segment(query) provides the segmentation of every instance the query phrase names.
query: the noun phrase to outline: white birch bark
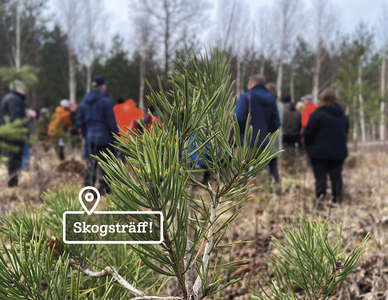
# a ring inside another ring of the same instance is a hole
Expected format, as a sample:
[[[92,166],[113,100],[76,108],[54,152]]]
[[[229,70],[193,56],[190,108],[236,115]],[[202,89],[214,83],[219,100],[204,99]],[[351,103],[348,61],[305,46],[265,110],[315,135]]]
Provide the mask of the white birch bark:
[[[386,89],[385,83],[386,63],[386,45],[384,45],[383,48],[382,62],[381,73],[381,78],[380,91],[381,95],[380,110],[380,114],[381,114],[379,130],[380,140],[383,141],[385,140],[385,103],[383,98],[385,97]]]
[[[359,104],[360,124],[361,130],[362,142],[365,142],[366,140],[365,124],[364,107],[364,102],[362,92],[362,63],[363,61],[361,56],[359,60],[358,73],[358,77],[357,81],[358,85],[358,94]]]

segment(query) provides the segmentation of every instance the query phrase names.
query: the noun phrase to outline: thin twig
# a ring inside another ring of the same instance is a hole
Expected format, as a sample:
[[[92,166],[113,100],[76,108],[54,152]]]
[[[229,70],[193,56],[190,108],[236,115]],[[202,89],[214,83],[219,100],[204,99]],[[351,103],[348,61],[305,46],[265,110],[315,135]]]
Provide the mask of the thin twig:
[[[140,295],[144,295],[144,292],[139,290],[125,280],[122,276],[118,274],[117,270],[113,267],[111,267],[107,266],[104,270],[96,272],[89,269],[84,269],[80,267],[79,266],[80,272],[89,277],[93,277],[97,278],[102,277],[109,275],[110,275],[122,286],[128,290],[132,293]],[[73,265],[72,265],[73,267],[77,268],[79,268]]]
[[[129,300],[182,300],[182,298],[180,297],[163,297],[147,296],[144,296],[140,297],[136,297]]]

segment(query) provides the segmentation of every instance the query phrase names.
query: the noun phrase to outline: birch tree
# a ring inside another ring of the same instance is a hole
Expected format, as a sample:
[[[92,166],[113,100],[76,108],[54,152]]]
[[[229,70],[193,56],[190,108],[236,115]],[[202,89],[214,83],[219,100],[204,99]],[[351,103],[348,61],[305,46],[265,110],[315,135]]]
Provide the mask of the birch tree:
[[[43,18],[41,12],[45,2],[44,0],[14,0],[5,2],[2,8],[1,24],[5,38],[9,62],[9,64],[13,70],[6,68],[2,68],[1,76],[5,82],[9,80],[4,77],[10,77],[9,74],[12,73],[12,77],[22,80],[22,78],[30,75],[34,77],[33,84],[37,82],[36,74],[38,70],[28,65],[28,64],[32,64],[36,61],[37,43],[35,42],[37,38],[37,34],[43,23]]]
[[[382,13],[379,22],[379,31],[382,44],[381,72],[380,79],[380,98],[381,96],[380,105],[380,121],[379,132],[380,140],[385,140],[385,129],[386,123],[385,119],[386,109],[385,101],[386,95],[386,55],[388,44],[388,8],[385,4],[382,8]]]
[[[267,17],[270,13],[270,9],[266,6],[261,6],[258,10],[256,14],[257,18],[257,23],[258,47],[259,55],[261,59],[260,68],[260,74],[264,75],[265,67],[265,62],[266,58],[270,56],[268,53],[271,47],[273,41],[271,38],[271,28],[272,24],[271,19]]]
[[[80,58],[81,62],[85,65],[86,71],[86,92],[89,92],[91,88],[91,80],[94,66],[96,59],[100,35],[99,30],[104,27],[104,22],[105,18],[103,12],[104,12],[103,1],[101,0],[81,0],[79,5],[83,13],[83,17],[81,19],[80,25],[78,30],[81,31],[82,40],[80,38]]]
[[[79,41],[80,33],[79,29],[79,25],[81,18],[81,12],[80,8],[81,2],[78,0],[57,0],[59,9],[59,15],[61,19],[62,26],[67,35],[68,41],[67,43],[68,49],[69,83],[68,81],[69,89],[69,99],[71,103],[76,103],[76,64],[77,58],[76,51]]]
[[[138,51],[140,60],[139,65],[139,107],[144,108],[145,79],[147,59],[147,50],[153,49],[156,41],[155,24],[148,14],[144,13],[140,13],[132,14],[132,9],[137,12],[142,10],[141,1],[133,0],[129,0],[130,8],[130,18],[135,29],[134,39],[136,40],[135,44]]]
[[[159,42],[163,48],[164,72],[163,77],[164,88],[167,88],[172,53],[179,42],[188,32],[195,32],[202,28],[208,19],[207,12],[210,7],[207,0],[198,0],[194,1],[188,0],[141,0],[143,1],[138,1],[139,13],[145,13],[155,24],[154,30]]]
[[[361,130],[362,142],[366,141],[365,115],[364,105],[363,88],[363,66],[369,55],[372,48],[373,42],[373,34],[368,30],[368,26],[365,23],[361,22],[356,30],[355,37],[355,41],[357,49],[358,59],[357,83],[357,87],[359,104],[359,108],[360,124]]]
[[[279,99],[281,98],[283,75],[283,63],[287,56],[287,52],[295,40],[298,34],[299,29],[301,29],[301,22],[303,6],[303,2],[299,0],[292,1],[284,0],[278,0],[274,3],[273,20],[273,26],[274,30],[273,34],[278,36],[277,45],[279,50],[278,57],[278,61],[277,78],[276,85],[278,92]]]
[[[320,89],[319,74],[320,76],[321,66],[327,54],[327,48],[336,35],[336,29],[338,28],[339,20],[339,15],[337,9],[333,5],[330,0],[312,0],[312,15],[313,17],[311,21],[313,25],[313,34],[315,38],[313,48],[315,48],[315,66],[313,78],[313,89],[312,91],[314,102],[318,104],[318,96]]]
[[[5,3],[4,6],[5,17],[3,17],[1,22],[3,27],[9,49],[11,66],[18,70],[19,70],[34,50],[28,47],[28,43],[33,37],[36,34],[42,18],[41,14],[41,10],[44,5],[45,1],[39,0],[13,0]]]
[[[229,0],[225,1],[219,0],[218,4],[217,19],[218,26],[217,28],[218,42],[219,46],[228,51],[230,51],[235,58],[236,68],[236,95],[239,96],[242,92],[243,88],[242,83],[242,79],[245,69],[242,63],[249,56],[250,40],[249,42],[251,26],[247,27],[247,24],[251,24],[248,6],[244,1]]]

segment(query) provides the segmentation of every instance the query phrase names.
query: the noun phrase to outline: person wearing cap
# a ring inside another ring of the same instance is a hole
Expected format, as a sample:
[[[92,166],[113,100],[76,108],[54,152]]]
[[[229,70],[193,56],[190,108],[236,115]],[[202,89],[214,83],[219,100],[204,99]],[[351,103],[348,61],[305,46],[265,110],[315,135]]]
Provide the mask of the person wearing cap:
[[[313,96],[310,94],[303,96],[301,99],[304,105],[304,107],[301,112],[301,119],[302,131],[307,126],[310,115],[316,110],[317,106],[313,101]]]
[[[282,123],[283,135],[283,142],[285,150],[285,158],[289,167],[294,166],[295,160],[295,147],[301,143],[300,129],[301,131],[301,113],[296,109],[294,104],[290,96],[287,96],[282,99],[282,101],[284,108],[283,125]]]
[[[57,147],[56,147],[60,160],[65,160],[64,149],[64,136],[68,131],[70,127],[70,101],[65,99],[60,101],[60,106],[56,107],[54,119],[50,123],[48,131],[49,136],[54,138],[57,142]]]
[[[85,175],[85,186],[93,186],[95,181],[98,163],[92,156],[93,155],[98,156],[100,159],[105,160],[101,153],[109,150],[114,154],[114,149],[112,145],[114,141],[114,134],[118,135],[119,132],[113,108],[113,103],[105,92],[106,90],[106,84],[105,80],[101,75],[93,76],[92,83],[92,91],[86,94],[79,107],[77,117],[77,125],[81,130],[86,142],[88,150],[88,158]],[[103,169],[99,166],[99,191],[102,193],[110,193],[110,188],[104,180],[105,173]]]
[[[18,119],[23,119],[27,120],[27,117],[25,105],[25,85],[20,81],[16,81],[12,83],[13,90],[5,96],[2,100],[0,104],[0,126],[5,124],[7,118],[11,122],[12,122]],[[22,165],[22,161],[23,155],[22,151],[25,143],[25,141],[13,141],[12,145],[17,147],[19,150],[15,152],[8,153],[8,173],[10,178],[8,182],[8,186],[11,187],[18,186],[18,175],[21,169]],[[26,125],[27,128],[27,122]]]

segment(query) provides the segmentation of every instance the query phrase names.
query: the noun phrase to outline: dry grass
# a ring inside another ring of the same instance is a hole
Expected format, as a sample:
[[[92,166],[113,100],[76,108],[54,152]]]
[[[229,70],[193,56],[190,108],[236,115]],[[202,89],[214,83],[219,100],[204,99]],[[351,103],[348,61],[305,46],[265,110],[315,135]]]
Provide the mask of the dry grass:
[[[342,223],[344,230],[343,234],[344,244],[350,244],[353,248],[368,233],[372,234],[367,249],[356,269],[341,287],[333,299],[388,299],[388,184],[388,151],[376,151],[372,153],[363,153],[353,154],[348,159],[343,172],[345,188],[345,199],[343,205],[334,205],[322,212],[313,211],[312,203],[314,192],[314,179],[311,171],[303,157],[298,163],[298,167],[290,173],[281,165],[282,194],[280,199],[269,192],[267,177],[263,174],[255,179],[254,185],[263,185],[262,189],[252,194],[243,211],[236,221],[234,240],[252,241],[250,243],[235,246],[232,251],[233,260],[243,260],[250,264],[231,271],[229,278],[243,278],[238,283],[219,295],[225,299],[249,299],[248,286],[257,287],[258,272],[266,267],[265,260],[269,258],[273,250],[270,243],[271,236],[280,237],[280,227],[283,221],[288,222],[291,217],[298,217],[303,213],[312,218],[322,217],[323,220],[329,217],[331,222]],[[82,162],[78,154],[76,161],[60,164],[53,150],[47,154],[35,156],[31,163],[31,172],[21,172],[19,188],[10,189],[6,187],[6,166],[0,166],[0,214],[16,210],[20,203],[29,201],[38,204],[42,193],[48,189],[57,189],[69,183],[78,185],[83,183]],[[227,234],[226,240],[231,241],[233,233],[232,227]],[[229,259],[229,252],[225,252],[225,260]],[[196,190],[195,193],[200,193],[206,198],[201,191]],[[170,285],[169,290],[174,291],[174,287]]]
[[[235,246],[233,250],[233,260],[246,260],[249,266],[240,268],[234,271],[231,276],[242,280],[229,289],[226,294],[221,295],[225,299],[248,299],[248,286],[257,287],[257,272],[266,268],[266,261],[274,250],[270,243],[271,236],[281,237],[280,228],[284,222],[288,223],[291,217],[297,218],[303,213],[311,218],[329,218],[334,230],[334,222],[343,225],[343,237],[344,245],[350,244],[352,248],[362,240],[368,232],[372,235],[368,243],[368,250],[364,255],[354,271],[340,287],[333,299],[388,299],[388,184],[388,154],[383,152],[352,154],[346,163],[343,173],[345,189],[345,195],[344,204],[340,205],[333,204],[330,210],[330,194],[326,200],[326,211],[318,212],[313,209],[314,187],[315,183],[312,172],[303,158],[299,160],[298,168],[291,173],[286,172],[285,167],[281,166],[282,188],[282,194],[281,199],[268,192],[268,186],[263,185],[261,190],[252,194],[237,222],[235,240],[250,240],[249,244]],[[255,184],[267,183],[267,179],[264,174],[255,180]]]

